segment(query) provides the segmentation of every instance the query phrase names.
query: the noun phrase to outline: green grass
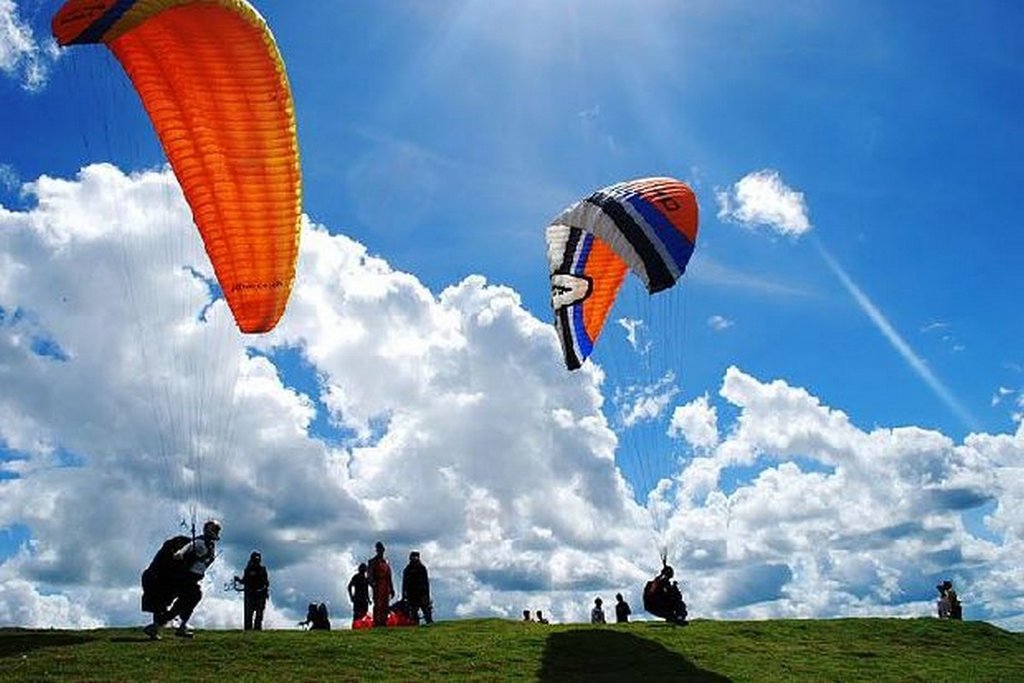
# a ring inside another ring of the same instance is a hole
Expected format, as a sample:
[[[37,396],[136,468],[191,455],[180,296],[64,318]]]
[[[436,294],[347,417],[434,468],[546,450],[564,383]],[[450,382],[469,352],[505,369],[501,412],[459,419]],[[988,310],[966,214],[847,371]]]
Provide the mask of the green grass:
[[[429,627],[368,631],[305,632],[301,631],[198,631],[193,641],[176,639],[167,631],[162,641],[149,641],[137,628],[87,631],[0,629],[0,681],[407,681],[420,680],[485,681],[500,680],[583,681],[951,681],[1024,681],[1024,634],[1010,633],[984,623],[938,621],[934,619],[875,619],[736,621],[696,621],[686,628],[651,622],[595,628],[588,625],[540,625],[490,619],[446,622]]]

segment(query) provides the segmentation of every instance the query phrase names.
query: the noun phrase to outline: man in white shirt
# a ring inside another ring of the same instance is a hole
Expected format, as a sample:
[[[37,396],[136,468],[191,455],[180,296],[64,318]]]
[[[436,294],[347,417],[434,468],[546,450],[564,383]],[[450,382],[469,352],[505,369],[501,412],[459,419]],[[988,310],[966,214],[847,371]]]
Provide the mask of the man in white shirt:
[[[599,597],[594,600],[594,606],[591,612],[591,624],[605,624],[606,622],[605,616],[602,605],[603,603],[602,599]]]
[[[221,525],[217,520],[210,519],[204,524],[202,535],[188,542],[173,554],[174,567],[168,576],[161,580],[167,581],[168,592],[173,595],[173,602],[168,611],[160,613],[154,612],[153,622],[142,629],[152,639],[157,639],[159,628],[175,617],[180,619],[179,627],[175,631],[175,635],[190,639],[194,632],[186,625],[202,596],[200,584],[208,567],[212,564],[216,556],[216,542],[220,539]]]

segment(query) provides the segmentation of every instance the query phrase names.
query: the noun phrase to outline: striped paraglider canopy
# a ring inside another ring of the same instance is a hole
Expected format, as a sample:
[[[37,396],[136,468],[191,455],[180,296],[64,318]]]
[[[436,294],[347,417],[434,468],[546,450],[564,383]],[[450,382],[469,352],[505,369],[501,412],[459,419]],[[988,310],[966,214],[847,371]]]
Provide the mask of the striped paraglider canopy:
[[[684,272],[695,247],[698,224],[698,206],[693,192],[685,183],[668,177],[652,177],[623,182],[601,189],[566,209],[552,221],[547,230],[548,259],[556,326],[567,366],[570,370],[579,368],[590,355],[628,271],[632,271],[652,294],[673,287]]]

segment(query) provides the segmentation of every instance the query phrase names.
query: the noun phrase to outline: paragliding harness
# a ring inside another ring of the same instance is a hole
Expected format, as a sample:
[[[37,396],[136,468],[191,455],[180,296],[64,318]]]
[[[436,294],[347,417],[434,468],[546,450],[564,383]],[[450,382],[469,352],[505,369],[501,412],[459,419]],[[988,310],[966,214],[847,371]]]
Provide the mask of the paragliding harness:
[[[407,600],[404,598],[390,605],[387,621],[387,626],[391,627],[402,626],[417,626],[419,623],[418,615],[414,618],[411,613],[412,611]]]
[[[157,616],[167,612],[181,584],[189,579],[189,569],[197,559],[194,549],[194,544],[197,538],[194,518],[190,528],[190,535],[179,534],[166,539],[155,554],[149,565],[143,572],[141,578],[143,593],[141,601],[143,612],[150,612]],[[191,544],[190,550],[179,559],[176,555],[180,550]],[[185,527],[187,523],[183,519],[180,526]]]
[[[154,556],[149,568],[154,570],[159,574],[165,574],[175,569],[179,568],[181,564],[188,564],[187,557],[185,562],[176,558],[175,554],[184,547],[192,542],[194,539],[185,535],[176,535],[166,540]]]
[[[646,583],[643,592],[643,605],[645,610],[654,615],[665,619],[678,625],[688,625],[686,620],[688,613],[687,608],[677,587],[670,582],[672,573],[666,574],[665,570],[668,566],[663,559],[663,570],[658,576]]]
[[[371,629],[374,627],[372,615],[367,612],[357,619],[353,619],[351,628],[354,630]]]
[[[142,602],[142,611],[156,613],[165,611],[174,597],[175,583],[182,578],[194,558],[190,558],[190,553],[186,553],[184,560],[178,559],[175,554],[193,541],[192,537],[185,535],[177,535],[165,540],[154,556],[148,567],[143,571],[141,579],[143,591]]]

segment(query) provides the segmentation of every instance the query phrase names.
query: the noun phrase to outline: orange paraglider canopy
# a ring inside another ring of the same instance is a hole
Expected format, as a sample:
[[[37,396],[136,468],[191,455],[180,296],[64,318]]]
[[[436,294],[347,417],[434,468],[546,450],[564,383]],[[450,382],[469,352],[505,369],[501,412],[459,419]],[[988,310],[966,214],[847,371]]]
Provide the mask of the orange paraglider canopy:
[[[264,19],[244,0],[68,0],[52,19],[53,35],[61,45],[105,43],[125,69],[141,99],[190,206],[219,283],[239,328],[248,334],[270,331],[284,313],[294,279],[300,227],[301,179],[293,100],[282,59]]]

